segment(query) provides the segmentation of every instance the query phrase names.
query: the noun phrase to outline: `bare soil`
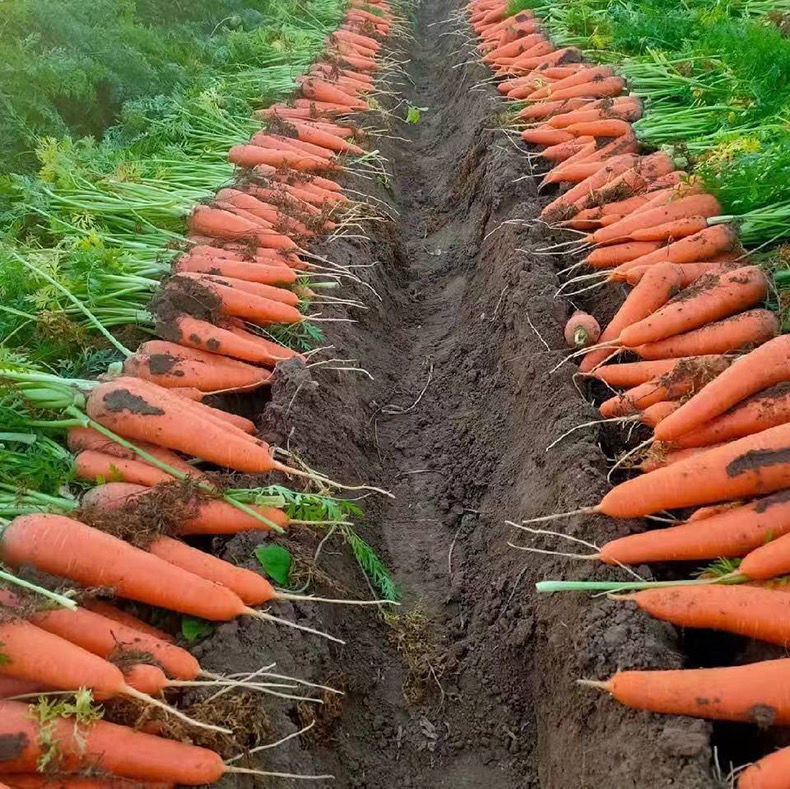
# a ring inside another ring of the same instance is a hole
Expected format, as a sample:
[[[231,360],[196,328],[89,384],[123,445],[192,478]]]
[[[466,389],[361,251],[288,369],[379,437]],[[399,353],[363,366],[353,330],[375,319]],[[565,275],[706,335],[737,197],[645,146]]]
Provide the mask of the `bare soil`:
[[[603,679],[619,668],[678,667],[686,660],[676,631],[625,604],[579,595],[538,597],[533,584],[540,579],[614,577],[597,564],[522,551],[508,544],[587,553],[586,547],[520,532],[505,521],[592,505],[607,488],[606,463],[597,428],[576,431],[550,451],[545,448],[562,432],[597,415],[574,387],[572,364],[551,372],[564,355],[562,328],[574,305],[554,298],[564,260],[537,253],[552,240],[528,223],[551,197],[538,196],[529,161],[499,126],[502,105],[485,69],[471,64],[464,37],[441,23],[459,6],[457,0],[425,0],[419,10],[405,90],[407,103],[423,109],[419,123],[395,126],[403,140],[380,140],[392,174],[390,183],[352,182],[388,202],[393,219],[370,225],[370,241],[336,241],[322,251],[334,260],[353,265],[365,285],[346,283],[342,292],[365,301],[369,309],[348,312],[357,322],[325,324],[333,356],[357,359],[370,374],[309,369],[295,361],[280,365],[259,421],[263,437],[288,447],[335,480],[381,485],[395,495],[365,497],[360,533],[381,553],[403,589],[404,605],[395,611],[277,603],[276,612],[348,640],[345,647],[252,620],[222,625],[194,651],[208,670],[248,671],[276,659],[278,670],[345,689],[342,701],[327,696],[322,706],[268,700],[259,704],[277,737],[292,732],[317,715],[317,724],[307,736],[266,752],[265,769],[334,774],[336,787],[432,787],[517,789],[694,789],[717,786],[711,771],[711,727],[705,722],[628,711],[602,694],[576,685],[577,678]],[[366,598],[371,593],[345,547],[333,540],[322,548],[314,575],[318,592]],[[558,530],[598,544],[635,526],[592,517],[576,517],[557,525]],[[217,553],[254,568],[252,551],[262,534],[213,540]],[[288,539],[291,548],[308,568],[322,536],[297,528]],[[614,302],[595,304],[601,316]]]

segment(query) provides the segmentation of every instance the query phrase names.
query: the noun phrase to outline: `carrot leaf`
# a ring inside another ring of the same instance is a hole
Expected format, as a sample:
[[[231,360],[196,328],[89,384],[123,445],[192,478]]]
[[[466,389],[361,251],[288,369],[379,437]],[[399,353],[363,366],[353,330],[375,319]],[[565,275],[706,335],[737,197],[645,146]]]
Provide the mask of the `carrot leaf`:
[[[181,619],[181,632],[183,636],[188,642],[193,643],[201,639],[208,637],[213,631],[213,627],[208,621],[193,617],[183,616]]]
[[[254,553],[265,573],[269,576],[280,586],[286,586],[293,561],[291,553],[285,548],[279,545],[274,544],[258,545],[254,551]]]

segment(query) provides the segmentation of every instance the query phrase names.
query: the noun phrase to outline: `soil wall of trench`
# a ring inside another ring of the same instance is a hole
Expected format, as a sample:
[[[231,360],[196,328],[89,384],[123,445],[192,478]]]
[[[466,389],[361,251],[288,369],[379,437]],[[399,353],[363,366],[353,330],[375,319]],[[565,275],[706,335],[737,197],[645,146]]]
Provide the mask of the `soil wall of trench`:
[[[266,713],[278,737],[316,718],[308,735],[267,753],[266,769],[334,774],[340,787],[472,787],[570,789],[694,789],[713,786],[709,724],[699,721],[632,712],[574,681],[581,677],[603,679],[620,667],[679,667],[684,659],[675,631],[626,605],[575,595],[537,597],[533,584],[546,577],[606,578],[607,571],[595,565],[519,551],[507,542],[553,548],[557,541],[522,536],[505,521],[594,504],[607,487],[605,459],[596,429],[578,431],[547,453],[546,446],[567,428],[596,416],[574,386],[571,365],[550,372],[564,354],[561,332],[571,306],[554,298],[563,261],[535,253],[548,242],[540,230],[506,220],[532,219],[548,198],[539,197],[528,161],[496,126],[501,104],[484,68],[469,64],[468,29],[441,23],[457,10],[457,0],[426,0],[417,12],[415,39],[407,45],[406,101],[422,110],[419,124],[395,126],[405,140],[380,140],[392,177],[389,183],[358,182],[388,204],[391,218],[368,225],[369,240],[338,240],[324,250],[333,260],[354,266],[363,284],[346,282],[342,290],[369,305],[347,313],[357,322],[325,324],[333,356],[358,359],[371,376],[287,364],[280,367],[260,419],[263,435],[298,452],[313,466],[336,479],[382,485],[396,498],[365,497],[359,531],[383,556],[404,591],[404,606],[391,617],[374,610],[279,604],[278,613],[348,640],[344,647],[262,623],[226,624],[197,649],[208,669],[242,672],[276,659],[280,670],[345,689],[346,695],[320,706],[265,703]],[[316,561],[317,591],[362,598],[371,595],[347,550],[329,542]],[[584,516],[559,526],[565,532],[597,543],[627,531],[629,525]],[[219,553],[245,563],[258,540],[248,535],[214,543]],[[321,536],[296,529],[288,541],[293,551],[310,562]]]

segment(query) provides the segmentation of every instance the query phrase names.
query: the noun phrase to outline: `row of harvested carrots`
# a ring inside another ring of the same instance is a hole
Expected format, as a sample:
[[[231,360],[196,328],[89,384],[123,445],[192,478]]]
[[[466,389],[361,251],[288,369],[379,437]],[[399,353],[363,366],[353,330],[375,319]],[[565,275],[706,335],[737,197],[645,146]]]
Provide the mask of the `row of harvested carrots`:
[[[678,524],[613,540],[589,557],[614,565],[636,565],[648,562],[729,558],[741,561],[730,574],[674,584],[622,584],[616,599],[630,600],[656,617],[684,627],[701,627],[733,632],[786,647],[790,642],[790,598],[783,581],[790,572],[790,335],[781,335],[777,314],[765,308],[770,283],[760,267],[749,265],[735,226],[719,219],[721,207],[665,152],[642,154],[630,123],[640,118],[643,105],[611,67],[583,62],[578,50],[555,48],[536,17],[526,10],[510,17],[504,0],[473,0],[466,9],[479,38],[481,59],[495,71],[504,98],[526,102],[517,117],[530,125],[520,133],[525,142],[542,147],[540,157],[551,165],[543,184],[562,184],[562,192],[541,211],[548,225],[580,232],[585,256],[578,265],[592,271],[569,281],[583,283],[623,282],[634,287],[603,331],[593,317],[577,311],[564,330],[584,377],[602,382],[615,393],[599,405],[602,418],[647,426],[653,435],[627,456],[641,459],[641,474],[615,486],[595,507],[534,519],[530,522],[593,512],[624,519],[681,510]],[[672,714],[783,725],[790,724],[790,703],[784,688],[790,678],[790,659],[779,659],[749,665],[696,670],[617,672],[608,682],[592,682],[631,707]],[[790,748],[768,755],[740,773],[740,789],[777,789],[790,786]],[[539,584],[546,592],[564,587],[562,582]],[[624,353],[637,360],[614,363]]]
[[[197,206],[190,219],[189,251],[179,257],[157,300],[171,306],[159,312],[161,340],[146,342],[125,362],[123,375],[101,382],[85,394],[88,426],[72,428],[69,435],[78,477],[100,483],[83,498],[80,520],[51,512],[18,517],[3,528],[0,561],[9,568],[31,567],[87,589],[111,589],[118,597],[213,621],[250,617],[292,625],[256,608],[276,599],[300,599],[276,591],[266,579],[163,534],[154,534],[142,548],[94,526],[134,500],[155,502],[160,486],[186,480],[194,484],[194,502],[186,498],[178,535],[234,533],[253,529],[283,530],[290,521],[280,508],[242,505],[204,478],[194,459],[239,472],[305,474],[274,459],[272,448],[256,437],[253,422],[202,403],[208,393],[253,390],[268,383],[273,365],[298,354],[260,335],[258,327],[303,321],[299,297],[310,294],[299,283],[303,274],[320,269],[303,247],[311,237],[334,230],[351,203],[336,182],[321,175],[343,172],[341,158],[365,153],[353,141],[358,127],[338,117],[370,109],[363,96],[372,93],[385,39],[395,18],[386,0],[352,1],[338,30],[329,38],[325,54],[300,81],[300,95],[292,106],[276,105],[259,113],[268,127],[229,152],[230,161],[243,168],[237,186],[219,190],[210,205]],[[165,633],[107,603],[89,600],[79,607],[29,611],[26,599],[3,591],[0,624],[0,699],[46,691],[91,690],[97,699],[130,698],[180,717],[189,725],[229,733],[226,729],[193,720],[161,700],[164,690],[204,684],[266,691],[285,679],[313,688],[310,683],[265,673],[245,683],[203,671],[197,660]],[[22,701],[0,700],[0,774],[6,786],[96,787],[138,785],[211,784],[230,772],[260,772],[227,764],[213,751],[99,720],[85,723],[66,716],[42,723]],[[51,757],[54,738],[58,775],[36,775],[37,769]],[[201,310],[184,309],[190,298]]]

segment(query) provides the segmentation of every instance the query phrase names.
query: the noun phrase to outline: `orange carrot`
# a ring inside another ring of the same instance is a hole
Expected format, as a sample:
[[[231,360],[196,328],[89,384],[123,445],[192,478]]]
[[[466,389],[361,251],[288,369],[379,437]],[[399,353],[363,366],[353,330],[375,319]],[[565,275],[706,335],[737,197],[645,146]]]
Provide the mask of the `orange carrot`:
[[[707,260],[721,253],[730,251],[737,242],[737,231],[733,225],[714,225],[691,236],[679,240],[666,246],[628,262],[621,270],[626,272],[635,266],[651,265],[658,262],[689,263]]]
[[[671,371],[679,360],[669,359],[653,361],[643,361],[619,364],[608,364],[600,366],[586,374],[613,387],[623,387],[630,388],[644,383]]]
[[[613,97],[618,96],[623,90],[625,86],[625,81],[621,78],[616,76],[606,78],[579,84],[562,89],[554,90],[551,94],[551,100],[564,100],[579,97],[592,97],[596,98]]]
[[[731,667],[698,669],[619,671],[608,682],[590,683],[608,692],[628,707],[662,713],[710,719],[781,725],[790,723],[790,697],[785,690],[790,672],[790,659],[779,659]]]
[[[163,536],[155,539],[150,545],[148,549],[151,554],[183,570],[231,590],[247,605],[259,605],[277,598],[277,593],[271,585],[262,575],[234,565],[208,553],[194,548],[178,540]]]
[[[117,538],[64,516],[49,513],[16,517],[3,531],[0,551],[3,561],[13,567],[30,565],[50,574],[69,579],[84,586],[112,588],[118,596],[214,621],[228,621],[245,612],[245,607],[241,600],[230,590],[187,572],[147,552],[134,547]],[[80,686],[81,682],[69,680],[68,690]],[[66,681],[65,674],[54,684],[62,688]],[[56,672],[63,667],[55,660],[51,669]]]
[[[574,137],[571,133],[547,127],[546,128],[524,129],[521,134],[521,139],[528,144],[544,146],[554,146],[571,141]]]
[[[268,371],[219,355],[164,341],[149,341],[142,344],[136,353],[126,359],[123,368],[124,372],[129,375],[144,378],[166,388],[179,387],[194,387],[203,392],[226,391],[250,391],[268,383],[272,375]]]
[[[284,265],[271,265],[249,261],[245,262],[230,260],[221,260],[216,258],[194,254],[188,254],[180,257],[173,263],[173,272],[194,272],[224,276],[272,285],[288,285],[297,281],[297,274],[291,268]]]
[[[722,357],[713,357],[712,360],[701,363],[687,360],[677,361],[670,371],[632,388],[621,394],[613,397],[601,404],[599,411],[604,418],[622,416],[643,410],[656,403],[666,400],[676,400],[702,388],[710,380],[727,368],[729,361]]]
[[[133,780],[156,781],[187,785],[201,785],[214,783],[231,768],[226,767],[218,755],[207,749],[134,731],[129,728],[104,721],[98,721],[87,726],[75,726],[73,718],[55,718],[47,724],[51,727],[50,737],[57,742],[61,769],[75,772],[96,769]],[[45,752],[40,733],[40,724],[27,706],[21,702],[7,701],[0,703],[0,736],[6,741],[17,744],[0,764],[0,773],[36,772],[39,761]]]
[[[614,341],[627,327],[653,313],[667,302],[677,292],[679,276],[673,266],[662,266],[653,268],[631,292],[601,335],[600,342]],[[600,348],[589,352],[582,360],[579,368],[581,372],[589,372],[616,352],[616,348]],[[690,356],[698,354],[688,353],[676,356]]]
[[[596,269],[621,267],[625,263],[642,258],[646,255],[661,249],[661,242],[653,241],[631,241],[604,247],[593,250],[582,262]]]
[[[260,226],[228,211],[201,205],[194,209],[189,221],[191,231],[222,239],[246,239],[257,241],[261,246],[288,251],[293,251],[297,249],[296,244],[285,235],[264,229]]]
[[[790,461],[785,458],[790,441],[790,425],[782,425],[728,443],[644,475],[627,480],[613,488],[601,501],[596,510],[615,517],[634,517],[648,515],[661,510],[708,504],[769,493],[790,486]]]
[[[541,211],[541,218],[552,218],[563,210],[570,208],[578,199],[594,193],[601,187],[624,172],[632,168],[638,157],[632,154],[623,154],[611,158],[606,167],[573,187],[550,203]]]
[[[615,118],[610,118],[598,120],[582,121],[577,122],[563,128],[576,136],[584,135],[599,138],[605,137],[616,138],[631,134],[632,132],[631,124],[627,121]]]
[[[122,481],[150,487],[161,482],[173,481],[174,477],[167,473],[140,460],[120,458],[92,450],[88,450],[78,453],[74,462],[74,471],[77,478],[91,482],[95,484],[107,481]]]
[[[740,402],[730,410],[675,438],[671,443],[673,447],[684,448],[703,446],[724,442],[750,435],[772,427],[790,422],[790,385],[784,383],[760,392]]]
[[[281,464],[272,459],[268,444],[255,439],[230,425],[218,422],[199,404],[173,398],[166,390],[139,379],[120,377],[109,382],[102,383],[90,393],[87,403],[87,414],[98,423],[127,439],[149,441],[225,467],[248,472],[263,472],[281,468]]]
[[[722,210],[715,196],[704,194],[689,195],[650,210],[644,210],[631,214],[621,221],[593,234],[591,239],[594,244],[609,243],[631,237],[634,232],[645,228],[663,224],[689,216],[715,216]]]
[[[63,608],[35,611],[26,618],[31,624],[106,660],[112,660],[120,652],[144,653],[152,658],[174,678],[189,680],[197,678],[202,670],[197,660],[186,650],[109,619],[87,609],[80,607],[73,611]],[[20,606],[20,601],[9,593],[0,592],[2,604],[12,609]]]
[[[235,508],[220,499],[207,499],[189,502],[190,515],[179,523],[177,531],[178,535],[209,534],[233,534],[245,531],[269,530],[267,524],[256,518]],[[91,489],[84,494],[81,504],[86,511],[100,513],[105,516],[128,504],[132,504],[152,491],[147,487],[125,483],[107,483]],[[258,514],[282,528],[286,527],[290,521],[283,511],[274,507],[250,506]],[[194,516],[192,512],[193,503],[195,511]]]
[[[601,548],[599,559],[608,564],[638,564],[651,562],[704,560],[719,557],[736,557],[743,556],[770,540],[790,532],[790,496],[785,490],[772,495],[756,499],[746,504],[720,512],[702,520],[694,520],[675,526],[633,534],[610,541]]]
[[[555,115],[547,121],[548,125],[561,129],[569,127],[576,123],[587,123],[602,120],[617,119],[627,121],[635,121],[641,117],[642,109],[641,101],[634,97],[622,97],[611,102],[609,107],[602,106],[598,107],[587,107],[564,113]],[[595,133],[594,137],[601,136]]]
[[[726,255],[708,261],[680,264],[674,264],[680,273],[681,279],[681,287],[685,288],[694,283],[703,276],[707,274],[721,274],[728,270],[745,264],[745,262],[739,263],[732,263]],[[638,266],[628,270],[621,279],[631,285],[637,284],[646,271],[649,270],[650,266]],[[615,276],[613,271],[612,281],[621,281],[620,275]]]
[[[736,361],[725,376],[705,387],[700,393],[685,404],[661,430],[656,439],[663,441],[672,441],[722,414],[748,396],[768,387],[787,381],[790,368],[790,334],[774,338]]]
[[[543,87],[524,97],[531,102],[564,97],[557,93],[569,88],[580,85],[603,81],[614,76],[614,71],[611,66],[600,66],[591,65],[552,85]]]
[[[787,777],[790,772],[790,747],[785,747],[771,753],[748,766],[740,775],[738,781],[738,789],[783,789],[787,782]]]
[[[124,611],[101,599],[92,597],[87,597],[81,601],[82,607],[99,614],[105,618],[124,625],[129,628],[150,636],[160,641],[175,643],[173,636],[136,617],[128,612]]]
[[[179,275],[205,285],[218,284],[233,288],[294,307],[298,306],[299,298],[296,293],[288,289],[245,280],[211,274],[205,274],[189,272],[185,272]]]
[[[720,274],[707,275],[685,289],[648,317],[623,329],[619,338],[620,344],[631,348],[648,343],[652,343],[705,325],[752,307],[764,301],[768,292],[768,280],[760,269],[754,266],[747,266]]]
[[[179,344],[244,361],[274,366],[277,362],[292,358],[301,358],[298,353],[274,342],[237,328],[221,327],[183,314],[174,320],[174,325],[160,328],[160,334],[177,340]]]
[[[683,356],[728,353],[749,350],[760,345],[777,336],[780,327],[775,313],[762,309],[753,309],[684,333],[654,342],[631,348],[640,358],[647,359],[675,358]]]
[[[654,617],[681,627],[703,628],[734,633],[759,640],[784,646],[790,643],[790,595],[784,592],[752,586],[709,584],[708,585],[645,589],[627,595],[617,595],[618,599],[629,600]]]
[[[73,427],[68,430],[67,443],[70,450],[76,453],[88,450],[92,450],[118,458],[134,460],[142,460],[136,453],[112,440],[90,427]],[[195,475],[199,473],[194,468],[175,453],[162,447],[142,441],[138,441],[135,446],[185,474]]]

